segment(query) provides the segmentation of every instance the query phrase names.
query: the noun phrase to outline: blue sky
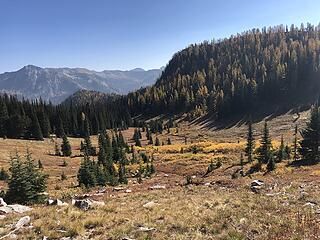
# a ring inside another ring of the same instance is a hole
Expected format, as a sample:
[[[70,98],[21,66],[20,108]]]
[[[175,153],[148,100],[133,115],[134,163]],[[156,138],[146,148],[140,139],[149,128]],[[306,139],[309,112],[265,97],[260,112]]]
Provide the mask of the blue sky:
[[[193,43],[226,37],[253,28],[283,24],[297,24],[310,22],[317,25],[320,21],[320,0],[270,0],[266,1],[248,0],[123,0],[0,0],[0,72],[17,70],[25,65],[31,64],[43,67],[83,67],[94,70],[117,69],[131,69],[139,66],[146,69],[157,68],[166,65],[174,53]]]

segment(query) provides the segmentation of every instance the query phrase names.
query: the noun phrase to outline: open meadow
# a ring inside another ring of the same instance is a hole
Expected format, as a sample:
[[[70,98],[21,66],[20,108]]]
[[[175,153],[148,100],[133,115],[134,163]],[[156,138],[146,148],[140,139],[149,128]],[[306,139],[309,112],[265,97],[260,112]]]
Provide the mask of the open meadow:
[[[0,163],[6,170],[9,166],[10,156],[18,153],[23,156],[28,148],[35,161],[42,160],[43,172],[49,175],[47,193],[52,198],[58,198],[70,204],[66,206],[35,205],[30,213],[32,227],[21,230],[14,235],[19,239],[78,239],[229,239],[320,239],[320,166],[290,166],[290,160],[277,164],[276,170],[266,175],[264,171],[243,177],[239,175],[240,155],[245,146],[245,137],[246,126],[237,126],[222,130],[207,129],[201,126],[181,122],[178,127],[170,129],[170,134],[166,131],[158,135],[161,142],[171,138],[172,145],[156,146],[146,145],[145,132],[142,132],[142,147],[135,147],[137,152],[143,152],[153,157],[156,171],[151,177],[144,178],[140,183],[129,175],[139,167],[136,163],[128,166],[128,184],[116,187],[95,188],[88,191],[78,187],[77,174],[82,158],[80,150],[80,139],[69,138],[73,153],[71,157],[58,157],[54,155],[54,139],[47,139],[40,141],[14,140],[10,139],[0,140]],[[292,130],[295,124],[293,115],[289,114],[269,121],[274,148],[280,145],[280,136],[284,134],[286,143],[292,144]],[[103,201],[105,205],[84,211],[71,206],[71,199],[84,194],[97,201]],[[4,236],[8,231],[8,225],[13,223],[26,214],[13,214],[0,221],[0,236]],[[260,180],[264,182],[263,187],[256,193],[249,187],[253,180]],[[124,138],[132,145],[133,128],[123,131]],[[262,122],[254,125],[256,140],[258,145]],[[207,169],[210,163],[217,164],[219,161],[219,167],[206,175]],[[243,172],[248,171],[253,163],[244,163]],[[97,136],[91,136],[93,145],[97,147]],[[286,128],[276,129],[280,120]],[[62,172],[67,176],[66,180],[61,179]],[[6,184],[1,181],[1,187],[6,189]],[[308,113],[302,113],[303,118]]]

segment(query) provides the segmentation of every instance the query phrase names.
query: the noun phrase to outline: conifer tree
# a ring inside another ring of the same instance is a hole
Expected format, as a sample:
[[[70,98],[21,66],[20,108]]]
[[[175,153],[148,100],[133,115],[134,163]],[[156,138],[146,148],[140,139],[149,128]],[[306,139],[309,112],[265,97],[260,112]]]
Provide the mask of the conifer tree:
[[[55,156],[60,156],[61,155],[59,147],[57,140],[55,140],[55,150],[54,148],[55,152]]]
[[[141,134],[139,130],[137,129],[135,129],[133,137],[133,139],[135,142],[135,146],[137,146],[141,147],[141,143],[140,138],[141,140]]]
[[[319,106],[317,103],[311,110],[311,114],[310,119],[307,123],[307,127],[301,132],[302,139],[300,142],[300,147],[299,151],[301,155],[303,160],[310,164],[314,164],[319,162],[320,156],[319,150],[320,138],[320,125]]]
[[[32,114],[31,123],[28,132],[27,138],[33,138],[37,140],[43,141],[43,137],[39,122],[37,116],[33,111]]]
[[[65,134],[62,136],[62,140],[61,149],[62,155],[68,157],[66,156],[71,156],[72,153],[71,146],[66,135]]]
[[[277,157],[278,162],[280,162],[285,159],[286,159],[286,154],[284,142],[283,135],[281,137],[281,142],[278,150]]]
[[[65,136],[65,133],[63,123],[59,115],[58,119],[57,128],[56,126],[56,130],[55,134],[56,132],[56,137],[61,138],[64,134]]]
[[[45,110],[41,110],[39,118],[39,122],[43,136],[44,138],[48,138],[50,135],[51,128],[49,119],[47,115],[44,111]]]
[[[126,175],[126,167],[125,169],[126,161],[124,158],[124,157],[121,157],[121,158],[119,162],[119,183],[126,184],[128,183]]]
[[[8,181],[8,190],[5,196],[5,200],[10,203],[30,204],[39,203],[44,201],[44,195],[42,194],[46,188],[46,180],[47,176],[41,173],[35,165],[31,156],[29,151],[23,161],[17,153],[15,157],[11,157],[11,165],[9,169],[10,171],[10,177]]]
[[[0,137],[4,138],[5,137],[7,136],[7,131],[6,126],[7,128],[7,122],[9,118],[7,107],[4,101],[0,97]]]
[[[77,176],[78,181],[80,186],[84,186],[87,188],[93,187],[96,186],[97,182],[96,175],[96,168],[94,162],[90,160],[89,156],[85,154],[84,158],[80,166]]]
[[[169,137],[167,140],[167,144],[169,145],[173,144],[171,142],[171,139]]]
[[[104,165],[104,166],[106,165],[107,157],[106,153],[107,147],[106,137],[105,136],[103,132],[100,132],[98,140],[99,149],[98,158],[98,164]]]
[[[297,152],[298,151],[297,140],[298,128],[296,124],[294,134],[294,144],[293,155],[294,153],[293,159],[296,161],[298,159]]]
[[[258,154],[257,158],[259,163],[262,163],[267,164],[269,161],[271,157],[272,151],[272,147],[271,140],[269,134],[269,130],[267,124],[267,122],[265,121],[263,133],[262,140],[261,138],[260,146],[258,149]]]
[[[43,165],[41,161],[42,160],[38,160],[38,167],[39,169],[43,169]]]
[[[269,157],[269,159],[267,165],[267,169],[269,172],[274,170],[276,166],[275,160],[273,154],[271,153]]]
[[[107,182],[107,179],[106,172],[103,166],[98,164],[96,164],[96,177],[97,185],[101,186],[105,186]]]
[[[3,181],[7,181],[9,179],[9,175],[5,170],[4,168],[1,168],[0,173],[0,180]]]
[[[247,157],[248,162],[252,162],[253,160],[253,153],[255,145],[254,141],[252,125],[251,121],[249,121],[248,125],[247,142],[245,150],[245,153]]]
[[[155,146],[160,146],[160,139],[159,141],[158,137],[156,137],[155,144]]]
[[[148,144],[153,145],[153,138],[151,133],[148,140]]]
[[[119,131],[118,136],[118,145],[123,148],[126,148],[126,144],[127,145],[124,139],[123,135],[121,131]]]

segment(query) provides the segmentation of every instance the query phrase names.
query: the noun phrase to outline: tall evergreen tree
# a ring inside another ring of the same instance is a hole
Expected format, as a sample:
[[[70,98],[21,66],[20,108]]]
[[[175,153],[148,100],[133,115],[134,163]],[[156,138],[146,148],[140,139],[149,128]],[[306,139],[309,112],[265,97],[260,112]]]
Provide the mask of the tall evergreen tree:
[[[9,118],[7,107],[4,101],[0,97],[0,137],[6,137],[7,135],[7,122]]]
[[[97,182],[96,174],[96,167],[93,161],[90,160],[89,156],[85,154],[84,158],[80,166],[77,176],[78,181],[80,186],[84,186],[87,188],[93,187],[96,186]]]
[[[265,121],[263,133],[263,135],[261,139],[260,146],[258,149],[258,154],[257,158],[259,163],[263,163],[266,164],[268,163],[272,155],[272,145],[271,140],[269,134],[269,130],[267,124],[267,122]]]
[[[27,138],[33,138],[37,140],[43,141],[43,137],[39,122],[37,117],[36,113],[32,111],[31,120],[30,126],[28,131]]]
[[[65,134],[62,136],[62,140],[61,151],[63,156],[71,156],[72,153],[71,146],[66,135]]]
[[[298,131],[298,127],[296,124],[294,134],[294,141],[293,145],[294,143],[293,154],[294,154],[293,159],[296,161],[298,158],[297,154],[298,150],[298,144],[297,139]]]
[[[106,154],[107,146],[106,138],[103,132],[100,132],[98,142],[99,148],[98,159],[98,163],[102,165],[106,166],[107,156]]]
[[[308,163],[313,164],[318,163],[320,159],[319,151],[320,137],[320,125],[319,106],[317,103],[311,110],[311,115],[306,127],[301,133],[302,139],[300,142],[300,147],[299,151],[304,161]]]
[[[160,141],[158,137],[156,137],[155,144],[155,146],[160,146]]]
[[[277,154],[277,161],[280,162],[285,159],[286,159],[286,152],[284,143],[283,134],[281,137],[281,141]]]
[[[43,109],[42,109],[40,113],[39,120],[39,122],[43,136],[44,138],[48,138],[50,135],[51,128],[49,119],[47,115]]]
[[[126,164],[126,160],[124,156],[124,154],[122,151],[122,156],[119,162],[119,183],[126,184],[128,183],[126,175],[126,170],[125,166]]]
[[[252,162],[253,160],[253,152],[255,147],[255,143],[254,141],[252,125],[251,121],[249,121],[248,126],[247,138],[247,142],[245,150],[245,153],[247,157],[248,162]]]

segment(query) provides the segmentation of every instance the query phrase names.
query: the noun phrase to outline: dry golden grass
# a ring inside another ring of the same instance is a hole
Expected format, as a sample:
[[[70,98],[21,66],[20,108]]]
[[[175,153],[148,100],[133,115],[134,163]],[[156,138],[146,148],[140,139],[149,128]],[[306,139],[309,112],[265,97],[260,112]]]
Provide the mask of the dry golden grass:
[[[54,239],[69,237],[76,239],[121,239],[126,238],[143,239],[226,239],[230,240],[243,239],[319,239],[320,233],[319,205],[307,205],[308,201],[320,204],[320,166],[296,167],[288,166],[287,162],[279,164],[274,172],[268,174],[254,173],[251,178],[265,181],[265,188],[258,195],[250,190],[251,177],[232,179],[232,175],[239,167],[240,155],[245,145],[245,126],[234,127],[223,130],[210,131],[200,126],[180,123],[177,134],[174,130],[157,135],[162,142],[171,137],[173,145],[156,146],[148,146],[144,132],[142,141],[143,147],[134,149],[153,156],[157,172],[152,178],[143,180],[142,184],[138,184],[135,179],[129,178],[129,185],[124,187],[133,192],[113,191],[113,187],[108,187],[104,196],[93,196],[92,198],[105,202],[105,206],[84,212],[71,206],[63,207],[37,205],[30,214],[33,228],[24,230],[18,234],[19,239],[40,239],[44,236]],[[77,187],[76,176],[81,159],[79,149],[81,139],[70,138],[74,157],[66,158],[53,156],[55,144],[48,139],[42,142],[19,140],[0,140],[0,164],[7,169],[10,154],[14,154],[16,148],[22,155],[29,148],[35,160],[41,159],[45,171],[49,176],[48,196],[61,198],[69,203],[74,196],[83,194],[85,191]],[[280,121],[277,117],[270,122],[274,148],[279,147],[281,134],[285,136],[285,142],[292,142],[293,116],[282,117],[282,115]],[[22,215],[11,215],[0,222],[0,236],[7,232],[6,225],[14,223]],[[203,177],[211,160],[214,163],[221,162],[222,166],[207,176]],[[125,139],[132,145],[133,128],[123,132]],[[155,184],[166,185],[166,190],[149,190]],[[257,139],[264,122],[254,125]],[[143,208],[144,203],[153,201],[159,204],[151,208]],[[194,176],[192,180],[194,184],[185,186],[187,176]],[[141,226],[156,229],[147,233],[139,230]],[[63,171],[67,176],[67,180],[61,181],[60,176]],[[138,168],[138,164],[129,167],[132,172]],[[65,168],[61,166],[64,159],[69,163]],[[97,146],[97,139],[95,135],[92,139],[94,145]],[[192,150],[195,145],[199,151],[194,154]],[[245,172],[253,164],[245,164]],[[93,194],[98,189],[93,189],[89,193]],[[187,145],[183,142],[187,135]],[[204,183],[212,183],[206,187]],[[280,122],[284,127],[280,128]]]

